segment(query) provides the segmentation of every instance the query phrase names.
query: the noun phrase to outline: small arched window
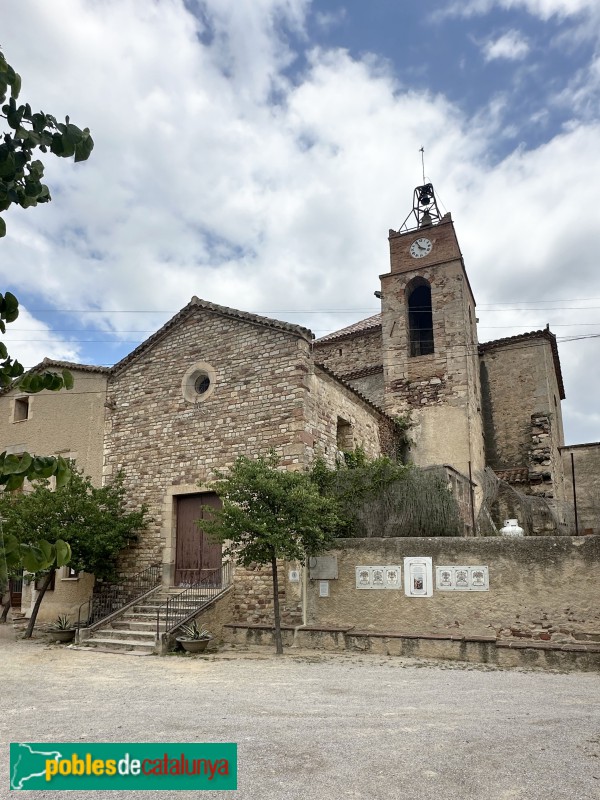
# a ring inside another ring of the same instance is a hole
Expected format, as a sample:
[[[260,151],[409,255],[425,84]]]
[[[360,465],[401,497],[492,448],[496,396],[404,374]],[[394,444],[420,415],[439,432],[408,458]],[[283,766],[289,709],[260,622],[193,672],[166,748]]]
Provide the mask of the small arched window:
[[[408,305],[409,338],[410,346],[410,356],[422,356],[434,353],[433,325],[431,295],[430,285],[423,279],[417,279],[408,289],[407,301]]]

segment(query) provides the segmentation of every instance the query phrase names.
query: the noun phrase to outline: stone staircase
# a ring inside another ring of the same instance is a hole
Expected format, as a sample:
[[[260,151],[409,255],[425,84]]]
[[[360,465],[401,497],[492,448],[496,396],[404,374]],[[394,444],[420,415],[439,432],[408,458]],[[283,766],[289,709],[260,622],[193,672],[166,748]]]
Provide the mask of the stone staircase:
[[[94,630],[89,637],[79,642],[82,646],[95,648],[102,651],[119,652],[131,655],[149,655],[155,653],[157,642],[156,632],[157,626],[157,614],[159,610],[166,602],[170,598],[181,594],[182,589],[169,589],[161,587],[132,606],[116,618]],[[180,610],[192,613],[199,607],[198,600],[180,604]],[[162,624],[160,630],[165,630]]]

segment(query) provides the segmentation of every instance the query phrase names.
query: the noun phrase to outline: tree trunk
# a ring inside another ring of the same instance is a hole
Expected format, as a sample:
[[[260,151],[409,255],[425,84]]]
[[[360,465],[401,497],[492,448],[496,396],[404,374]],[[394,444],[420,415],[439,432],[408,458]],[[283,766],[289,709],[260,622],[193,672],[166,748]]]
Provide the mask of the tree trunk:
[[[56,568],[52,568],[46,576],[36,599],[28,625],[23,638],[31,638],[34,628],[40,606],[47,589],[50,585]]]
[[[0,624],[6,623],[7,619],[8,613],[11,607],[11,603],[10,594],[9,595],[8,600],[2,607],[2,612],[0,616]]]
[[[280,616],[278,589],[278,579],[276,557],[274,550],[273,549],[271,560],[272,570],[273,588],[274,610],[275,643],[276,647],[276,654],[279,655],[283,654],[283,650],[281,633]]]

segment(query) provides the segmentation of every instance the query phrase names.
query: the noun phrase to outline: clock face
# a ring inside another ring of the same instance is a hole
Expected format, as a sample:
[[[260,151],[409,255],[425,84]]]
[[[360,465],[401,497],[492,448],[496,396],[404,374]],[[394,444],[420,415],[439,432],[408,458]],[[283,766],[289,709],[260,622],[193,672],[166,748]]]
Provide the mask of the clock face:
[[[431,241],[429,239],[422,237],[424,238],[419,238],[412,243],[410,247],[410,255],[414,258],[421,258],[428,255],[431,251],[433,246]]]

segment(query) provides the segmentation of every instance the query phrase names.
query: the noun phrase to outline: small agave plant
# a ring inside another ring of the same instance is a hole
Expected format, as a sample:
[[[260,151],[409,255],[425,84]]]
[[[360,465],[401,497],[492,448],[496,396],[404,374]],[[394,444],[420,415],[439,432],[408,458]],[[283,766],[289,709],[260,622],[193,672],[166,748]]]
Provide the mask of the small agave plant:
[[[66,630],[71,630],[73,627],[69,616],[65,614],[58,616],[57,620],[50,626],[52,630],[57,630],[61,631]]]
[[[212,636],[208,630],[203,628],[198,627],[196,620],[189,624],[182,625],[180,629],[183,637],[192,640],[207,640],[212,638]]]

